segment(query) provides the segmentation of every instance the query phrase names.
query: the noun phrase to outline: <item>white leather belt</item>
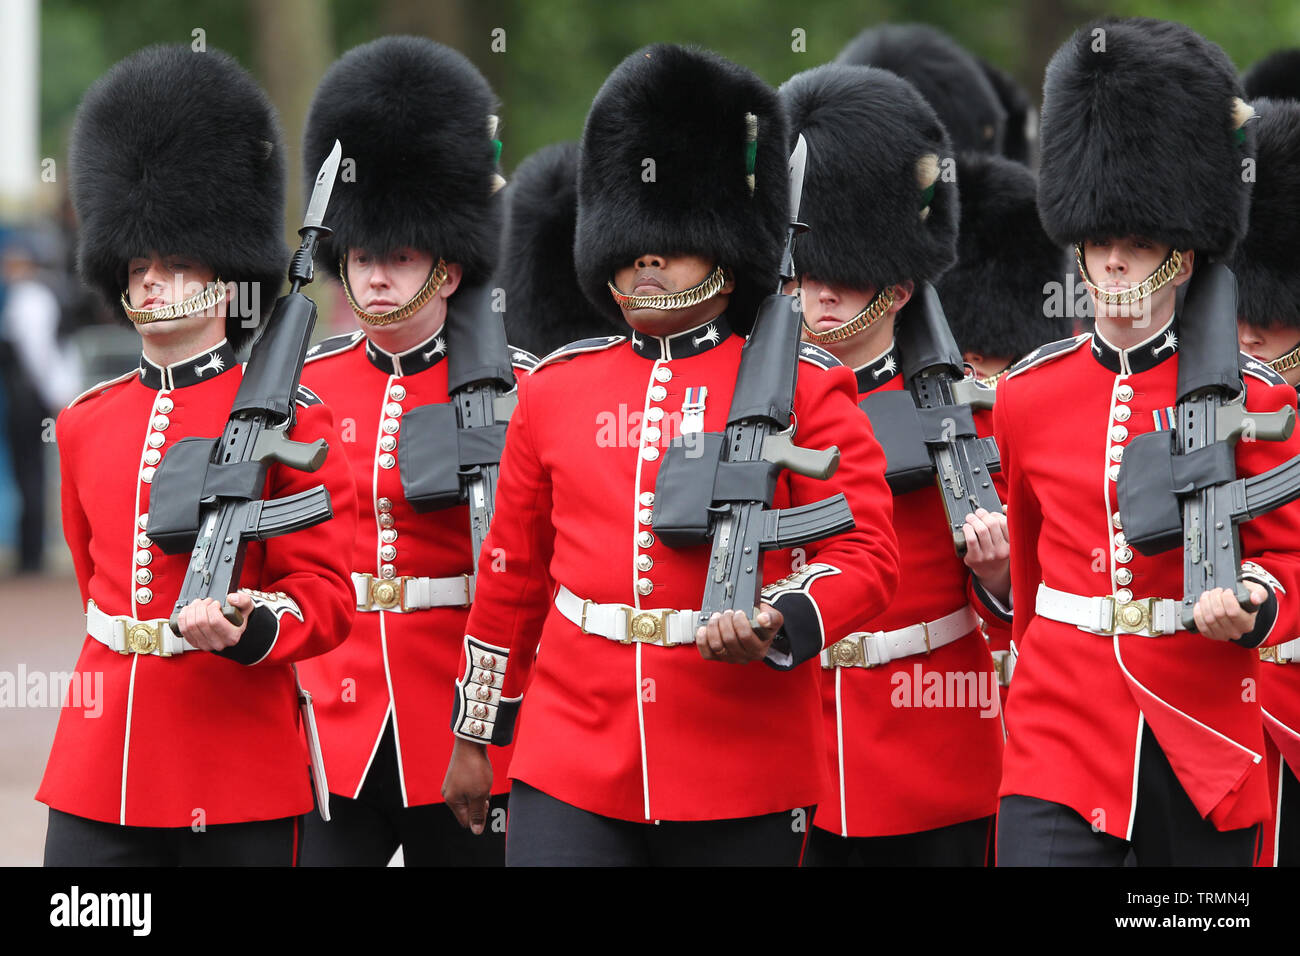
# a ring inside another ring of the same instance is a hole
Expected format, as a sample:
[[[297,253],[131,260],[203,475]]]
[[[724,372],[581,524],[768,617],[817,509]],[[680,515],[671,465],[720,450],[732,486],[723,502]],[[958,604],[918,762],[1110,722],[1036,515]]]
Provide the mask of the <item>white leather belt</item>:
[[[939,619],[885,632],[854,632],[821,652],[822,668],[849,667],[874,668],[898,659],[925,653],[954,642],[974,630],[978,624],[978,619],[973,609],[967,605]]]
[[[667,646],[674,645],[695,644],[698,611],[666,609],[650,609],[640,610],[623,604],[599,604],[580,598],[561,585],[555,597],[556,607],[564,617],[580,627],[583,633],[597,635],[624,643],[652,643]]]
[[[387,611],[399,613],[445,606],[468,607],[474,598],[475,576],[466,574],[447,578],[408,577],[378,578],[368,573],[352,572],[357,611]]]
[[[1259,648],[1260,660],[1280,664],[1294,663],[1300,661],[1300,637],[1277,645]]]
[[[1113,596],[1087,597],[1056,590],[1040,582],[1037,594],[1036,613],[1052,620],[1074,625],[1082,630],[1105,636],[1127,633],[1149,636],[1166,636],[1185,629],[1181,621],[1181,602],[1175,599],[1150,598],[1118,603]]]
[[[184,638],[172,632],[168,619],[139,620],[125,616],[110,616],[97,607],[92,600],[87,603],[86,622],[87,634],[120,654],[145,654],[166,657],[197,649],[186,642]]]

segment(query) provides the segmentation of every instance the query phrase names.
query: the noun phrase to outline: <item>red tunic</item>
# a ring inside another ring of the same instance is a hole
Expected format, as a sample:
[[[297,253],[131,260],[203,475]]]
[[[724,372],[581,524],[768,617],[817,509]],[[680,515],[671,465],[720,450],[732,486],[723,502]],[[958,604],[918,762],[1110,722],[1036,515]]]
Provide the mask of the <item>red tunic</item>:
[[[1066,804],[1107,834],[1129,839],[1137,790],[1138,746],[1147,722],[1196,808],[1220,830],[1246,827],[1267,820],[1269,811],[1262,761],[1263,735],[1256,690],[1260,668],[1258,651],[1184,632],[1155,638],[1132,634],[1103,637],[1033,613],[1038,582],[1075,595],[1181,599],[1183,578],[1181,550],[1146,557],[1129,548],[1119,525],[1116,484],[1124,447],[1139,434],[1153,431],[1174,406],[1178,365],[1176,326],[1169,326],[1123,353],[1096,336],[1084,335],[1037,349],[999,384],[994,429],[1008,483],[1013,587],[1017,608],[1013,630],[1020,655],[1007,706],[1008,737],[1000,794],[1020,794]],[[1266,641],[1273,644],[1298,631],[1300,563],[1291,548],[1300,538],[1300,512],[1289,506],[1241,525],[1242,550],[1277,597],[1277,616]],[[1262,411],[1294,405],[1295,395],[1271,370],[1243,356],[1248,409]],[[1236,446],[1237,473],[1248,476],[1267,469],[1300,452],[1299,434],[1287,442],[1243,441]]]
[[[1001,700],[989,649],[978,626],[965,636],[930,653],[902,658],[876,668],[836,667],[823,673],[823,701],[831,782],[814,819],[817,826],[842,836],[867,837],[913,833],[987,816],[995,813],[1002,752]],[[986,620],[996,616],[979,601],[969,571],[953,547],[938,489],[929,487],[894,497],[894,526],[899,539],[901,587],[882,614],[858,622],[854,631],[890,631],[941,618],[971,603]],[[902,390],[905,386],[896,347],[857,370],[859,401],[874,391]],[[981,436],[991,433],[991,414],[981,411],[974,416]]]
[[[358,795],[389,714],[393,720],[404,806],[442,803],[441,786],[453,743],[447,730],[468,606],[442,606],[406,612],[383,610],[357,612],[349,639],[338,649],[300,667],[303,684],[313,692],[330,790],[353,799]],[[417,514],[404,496],[397,458],[402,440],[401,416],[422,405],[449,401],[445,342],[441,334],[397,357],[381,351],[359,331],[324,341],[309,352],[303,380],[334,409],[363,510],[349,558],[352,571],[376,576],[450,578],[474,573],[467,504]],[[506,792],[508,753],[497,768],[492,792]],[[514,349],[515,363],[525,369],[537,363],[531,354]]]
[[[291,663],[325,652],[343,640],[354,611],[345,552],[356,522],[355,497],[329,409],[303,389],[291,438],[303,441],[325,438],[331,449],[322,468],[312,474],[272,465],[267,481],[267,497],[284,497],[324,483],[336,517],[316,527],[248,545],[240,585],[288,595],[294,605],[274,618],[274,641],[263,658],[248,666],[210,653],[190,651],[172,657],[120,654],[87,635],[76,669],[78,682],[103,674],[102,714],[89,711],[72,696],[63,709],[38,799],[56,809],[90,819],[136,826],[174,827],[244,822],[301,814],[313,808],[306,753],[300,738],[296,689]],[[67,408],[58,419],[64,527],[83,601],[92,600],[104,613],[146,619],[170,617],[190,555],[164,555],[146,535],[152,476],[158,459],[180,438],[221,434],[243,373],[226,345],[163,370],[142,359],[143,371],[97,387]]]
[[[702,429],[724,432],[743,343],[719,322],[667,339],[636,336],[630,345],[618,336],[575,344],[561,361],[558,352],[529,375],[509,430],[496,517],[484,551],[502,555],[501,572],[483,576],[468,624],[467,637],[512,650],[501,691],[504,700],[519,696],[528,681],[510,775],[583,810],[625,820],[704,820],[759,815],[818,803],[827,786],[816,652],[848,633],[863,614],[882,610],[897,584],[897,554],[883,454],[853,402],[856,393],[851,372],[801,361],[794,406],[797,443],[811,448],[840,447],[838,472],[827,482],[782,473],[773,506],[799,505],[844,492],[856,517],[856,530],[791,551],[768,553],[763,580],[770,583],[801,569],[774,603],[783,613],[797,663],[789,670],[706,661],[694,646],[625,645],[583,632],[555,609],[546,575],[581,598],[642,608],[698,609],[710,551],[709,543],[674,551],[652,533],[655,487],[663,449],[679,434],[688,391],[707,387]]]

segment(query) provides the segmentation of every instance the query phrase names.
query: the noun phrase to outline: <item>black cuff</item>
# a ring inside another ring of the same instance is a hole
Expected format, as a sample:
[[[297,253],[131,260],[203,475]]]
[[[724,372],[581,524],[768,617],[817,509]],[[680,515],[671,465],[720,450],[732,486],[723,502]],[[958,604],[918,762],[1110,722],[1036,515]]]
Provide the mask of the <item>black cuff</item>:
[[[784,619],[781,630],[773,640],[772,649],[780,660],[773,660],[773,653],[764,659],[765,664],[779,670],[790,670],[819,655],[824,645],[824,636],[820,617],[815,604],[807,594],[802,592],[785,592],[772,601],[772,606],[782,614]]]
[[[1258,607],[1256,623],[1252,629],[1233,642],[1245,647],[1254,649],[1263,643],[1276,620],[1278,608],[1276,594],[1270,587],[1266,601]]]
[[[278,637],[278,617],[270,608],[256,604],[248,617],[247,627],[237,644],[215,654],[244,665],[252,665],[266,657]]]
[[[986,590],[977,576],[972,573],[971,579],[975,596],[983,608],[987,609],[993,616],[1010,625],[1013,620],[1012,611],[1014,604],[1014,594],[1010,599],[1010,606],[1003,605],[1001,601],[993,596]]]

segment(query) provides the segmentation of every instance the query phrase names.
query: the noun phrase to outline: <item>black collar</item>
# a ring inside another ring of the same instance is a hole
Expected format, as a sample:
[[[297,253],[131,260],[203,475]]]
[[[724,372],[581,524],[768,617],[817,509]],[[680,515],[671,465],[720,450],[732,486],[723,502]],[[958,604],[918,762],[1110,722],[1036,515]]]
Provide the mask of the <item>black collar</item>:
[[[1109,370],[1118,374],[1130,374],[1144,372],[1153,368],[1177,353],[1178,347],[1178,324],[1176,314],[1168,323],[1142,342],[1126,350],[1120,350],[1104,339],[1100,332],[1094,328],[1090,345],[1092,354],[1097,361]]]
[[[854,369],[859,392],[863,393],[871,391],[890,381],[894,377],[900,373],[900,355],[896,344],[892,342],[890,346],[885,352],[858,368]]]
[[[372,365],[388,374],[398,376],[415,374],[432,367],[447,357],[446,340],[441,326],[431,337],[419,345],[402,353],[392,354],[380,349],[368,338],[365,347],[366,355]]]
[[[156,390],[183,388],[213,378],[237,364],[235,351],[224,338],[216,347],[165,367],[157,365],[142,354],[139,365],[140,382],[147,387]]]
[[[686,331],[667,337],[649,336],[633,331],[630,339],[634,351],[643,358],[666,361],[685,358],[705,352],[729,338],[732,333],[724,314],[709,322]]]

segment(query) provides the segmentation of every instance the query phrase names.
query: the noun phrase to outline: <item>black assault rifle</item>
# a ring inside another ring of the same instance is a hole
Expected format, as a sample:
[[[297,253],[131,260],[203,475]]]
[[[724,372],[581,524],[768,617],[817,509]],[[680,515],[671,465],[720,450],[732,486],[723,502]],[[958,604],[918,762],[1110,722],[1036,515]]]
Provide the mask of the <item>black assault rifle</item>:
[[[192,550],[190,563],[170,620],[173,631],[179,635],[179,612],[194,600],[210,597],[222,603],[222,613],[232,624],[242,624],[242,615],[225,600],[238,584],[248,540],[262,540],[313,526],[333,516],[329,493],[323,485],[280,499],[263,500],[266,477],[272,462],[312,473],[324,463],[329,446],[320,438],[309,444],[288,440],[285,433],[293,426],[299,381],[316,316],[316,305],[298,290],[313,280],[313,255],[318,240],[331,232],[322,224],[341,159],[341,146],[337,141],[318,174],[300,235],[303,239],[289,266],[290,292],[276,301],[274,310],[255,341],[227,423],[220,438],[185,438],[168,451],[156,472],[151,493],[148,534],[164,553],[177,554]]]

